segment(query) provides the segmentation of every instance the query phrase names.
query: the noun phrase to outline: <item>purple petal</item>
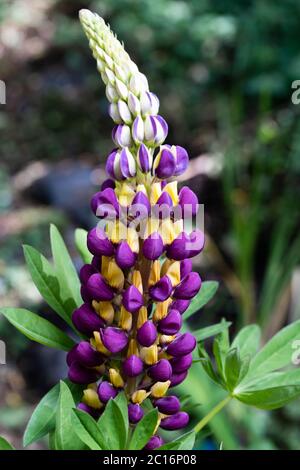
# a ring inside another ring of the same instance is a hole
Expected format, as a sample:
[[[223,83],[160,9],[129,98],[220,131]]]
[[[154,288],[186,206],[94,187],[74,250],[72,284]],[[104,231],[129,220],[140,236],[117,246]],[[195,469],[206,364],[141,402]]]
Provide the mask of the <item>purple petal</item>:
[[[181,206],[182,210],[183,217],[189,217],[194,216],[197,214],[199,205],[198,199],[196,195],[189,187],[185,186],[180,190],[179,195],[179,205]]]
[[[167,353],[171,355],[171,356],[178,357],[186,355],[192,352],[195,348],[197,343],[196,342],[196,338],[190,333],[188,332],[177,336],[177,338],[168,345],[167,349]]]
[[[178,430],[183,428],[186,427],[189,421],[189,415],[185,412],[179,412],[177,413],[161,420],[160,427],[167,430]]]
[[[133,285],[132,285],[125,290],[123,294],[122,303],[126,310],[132,313],[136,313],[143,305],[143,297],[139,290]]]
[[[179,399],[175,396],[167,396],[159,399],[155,401],[155,405],[161,413],[169,415],[172,415],[176,413],[180,410],[180,403]]]
[[[139,404],[135,404],[129,403],[128,406],[128,416],[130,423],[135,424],[139,422],[143,417],[144,416],[144,412],[142,408]]]
[[[158,323],[158,331],[161,333],[168,335],[173,335],[177,333],[180,329],[182,325],[182,318],[179,312],[179,311],[173,309],[171,310],[170,310],[167,316],[160,321]]]
[[[147,259],[151,260],[155,260],[159,258],[162,254],[164,250],[164,246],[163,241],[159,233],[155,232],[154,232],[144,241],[142,249],[143,254]]]
[[[148,375],[154,380],[157,381],[161,381],[163,382],[169,380],[172,374],[172,368],[169,361],[166,359],[161,359],[154,365],[150,367],[148,371]]]
[[[157,336],[157,332],[156,328],[154,324],[151,320],[147,320],[138,330],[137,333],[137,339],[139,343],[143,346],[148,347],[152,345],[156,340]]]
[[[192,261],[189,259],[185,259],[180,262],[180,276],[182,280],[187,274],[189,274],[192,270]]]
[[[149,440],[144,449],[147,450],[154,450],[162,446],[164,443],[163,439],[160,436],[154,435]]]
[[[87,246],[89,250],[93,255],[100,256],[112,256],[114,253],[114,248],[112,242],[108,238],[104,230],[100,227],[96,227],[90,230],[87,236]]]
[[[183,356],[173,358],[170,362],[172,366],[173,374],[177,374],[185,372],[190,368],[192,364],[193,358],[191,353],[188,354]]]
[[[146,173],[150,171],[151,167],[151,159],[148,148],[143,144],[140,145],[138,152],[138,160],[140,168],[143,173]]]
[[[80,270],[79,275],[80,280],[82,284],[86,284],[90,276],[96,272],[95,268],[90,264],[84,264]]]
[[[170,387],[174,387],[178,385],[183,382],[186,378],[188,373],[188,371],[184,371],[186,372],[178,373],[173,373],[170,380],[171,380],[171,384]]]
[[[91,202],[91,206],[92,210],[97,217],[102,218],[106,217],[107,218],[114,218],[119,215],[120,210],[120,206],[114,190],[109,187],[95,194],[92,198]]]
[[[97,390],[100,401],[105,404],[106,403],[112,398],[112,399],[116,397],[118,393],[117,389],[113,387],[110,383],[106,381],[102,381],[99,385]]]
[[[201,287],[201,279],[198,273],[194,272],[192,272],[185,276],[184,278],[181,282],[175,289],[173,295],[174,298],[182,299],[186,299],[188,300],[193,298],[197,294]]]
[[[103,359],[101,355],[98,351],[94,350],[88,341],[82,341],[70,350],[67,356],[67,364],[70,366],[74,361],[78,361],[82,365],[88,367],[95,367],[100,365],[103,363]]]
[[[104,327],[105,323],[93,309],[87,304],[83,304],[83,305],[74,311],[72,315],[72,321],[78,331],[88,336],[92,336],[94,331],[99,331],[100,328]]]
[[[143,366],[143,362],[138,356],[134,355],[132,355],[125,359],[125,360],[123,364],[123,371],[126,376],[131,377],[135,377],[141,374],[143,370],[144,364]]]
[[[180,146],[176,146],[176,166],[174,175],[176,176],[180,175],[185,172],[188,166],[189,162],[189,157],[187,152],[184,148]]]
[[[116,149],[114,149],[109,155],[106,162],[106,172],[110,178],[115,179],[114,165],[116,157],[118,150]]]
[[[88,384],[97,381],[99,374],[95,372],[95,370],[88,369],[83,366],[78,362],[74,361],[71,365],[68,372],[68,379],[74,383],[83,384]]]
[[[191,302],[192,301],[188,300],[177,299],[171,303],[171,308],[177,310],[182,314],[187,310]]]
[[[92,299],[99,301],[109,301],[113,299],[114,297],[114,293],[112,289],[106,282],[104,278],[101,274],[97,273],[92,275],[89,279],[87,283],[87,286],[88,292]]]
[[[179,260],[183,260],[189,257],[189,251],[187,247],[189,246],[190,239],[188,235],[184,232],[183,232],[168,246],[166,254],[169,259]]]
[[[165,275],[153,286],[149,288],[149,293],[151,297],[153,300],[161,302],[169,298],[173,289],[171,282],[168,276],[166,275]]]
[[[126,269],[130,268],[135,264],[137,256],[131,249],[127,242],[126,241],[122,241],[118,246],[116,250],[115,258],[116,262],[121,269]]]
[[[160,157],[158,156],[155,158],[159,158],[159,163],[157,167],[155,169],[155,174],[158,178],[162,179],[166,179],[174,175],[175,168],[176,164],[176,161],[174,156],[172,152],[168,149],[164,148],[160,153]]]
[[[117,353],[121,351],[127,346],[128,342],[128,337],[126,333],[122,330],[118,328],[112,327],[108,327],[100,330],[101,339],[105,347],[112,353]]]

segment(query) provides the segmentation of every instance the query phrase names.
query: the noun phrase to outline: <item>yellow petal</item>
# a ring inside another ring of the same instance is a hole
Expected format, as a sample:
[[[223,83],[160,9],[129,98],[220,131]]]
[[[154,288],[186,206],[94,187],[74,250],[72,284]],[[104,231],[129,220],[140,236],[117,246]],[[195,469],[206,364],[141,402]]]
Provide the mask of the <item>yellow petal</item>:
[[[87,405],[95,409],[100,409],[104,406],[103,405],[99,399],[97,392],[95,390],[88,388],[83,391],[83,396],[82,401]]]
[[[135,339],[131,339],[129,343],[127,354],[127,357],[134,355],[139,356],[139,353],[137,341]]]
[[[155,260],[152,264],[150,271],[150,273],[148,283],[149,287],[153,286],[155,284],[159,281],[160,277],[160,262],[159,260]]]
[[[172,302],[172,299],[168,298],[166,301],[162,302],[158,302],[156,305],[155,311],[153,315],[153,320],[156,322],[161,320],[167,316],[169,306]]]
[[[137,231],[132,227],[128,227],[127,234],[127,238],[126,240],[129,246],[134,253],[138,253],[139,251],[139,237]]]
[[[145,185],[143,184],[139,184],[138,186],[137,184],[136,192],[141,192],[145,194],[146,195],[147,195],[147,191]]]
[[[116,289],[120,290],[123,288],[124,284],[124,280],[125,280],[123,272],[119,266],[118,266],[114,260],[110,260],[107,267],[107,271],[106,276],[105,276],[110,286]]]
[[[156,364],[156,363],[158,359],[158,352],[157,345],[153,344],[155,345],[153,345],[149,347],[145,347],[141,348],[140,353],[140,355],[142,359],[147,365],[151,365]]]
[[[156,203],[160,196],[162,192],[161,185],[161,183],[155,183],[151,186],[150,199],[150,204],[152,205],[156,204]]]
[[[147,308],[143,306],[144,307],[141,307],[138,314],[137,323],[137,328],[139,329],[147,320],[148,319],[148,315]]]
[[[94,300],[93,299],[92,304],[94,308],[101,318],[109,325],[113,324],[114,316],[114,309],[112,303],[108,301],[102,301],[98,302]]]
[[[172,262],[168,269],[166,273],[169,278],[171,282],[173,287],[177,286],[180,282],[181,281],[180,272],[180,261],[176,261]]]
[[[136,270],[135,270],[132,275],[132,283],[143,295],[143,288],[142,279],[140,271]]]
[[[163,240],[164,244],[171,244],[174,239],[176,238],[175,235],[174,225],[172,221],[169,219],[164,219],[161,224],[160,229],[159,227],[159,232]]]
[[[100,334],[98,331],[93,331],[94,337],[91,341],[92,346],[94,346],[97,351],[107,356],[108,356],[111,354],[109,350],[107,350],[103,344],[101,339]]]
[[[125,309],[124,306],[121,306],[121,311],[120,315],[119,324],[120,328],[121,328],[127,331],[130,331],[132,327],[132,314]]]
[[[114,386],[117,388],[123,388],[124,386],[124,382],[120,374],[116,369],[110,368],[109,371],[109,379],[113,386]]]
[[[175,207],[177,205],[179,201],[178,192],[178,185],[177,181],[172,181],[165,186],[163,191],[167,192],[170,196]]]
[[[135,404],[141,404],[150,394],[150,392],[146,392],[146,390],[139,390],[135,392],[134,392],[131,397],[131,401]]]
[[[159,398],[164,396],[168,390],[169,387],[171,383],[171,381],[169,380],[165,382],[158,382],[154,384],[151,388],[151,395],[155,398]]]

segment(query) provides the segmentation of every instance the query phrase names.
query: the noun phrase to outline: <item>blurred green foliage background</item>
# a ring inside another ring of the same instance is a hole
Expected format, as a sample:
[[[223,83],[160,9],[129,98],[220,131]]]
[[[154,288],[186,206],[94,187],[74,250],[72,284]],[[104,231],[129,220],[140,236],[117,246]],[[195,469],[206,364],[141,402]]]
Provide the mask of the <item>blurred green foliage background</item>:
[[[106,19],[149,80],[151,88],[160,98],[162,114],[170,124],[169,142],[186,146],[193,161],[186,179],[205,205],[205,225],[208,241],[205,253],[196,263],[202,277],[220,280],[220,288],[215,300],[194,320],[205,326],[224,316],[235,323],[232,333],[244,324],[258,321],[263,328],[265,340],[286,324],[299,317],[300,252],[299,217],[300,177],[300,106],[292,103],[292,82],[300,78],[300,4],[298,0],[286,0],[282,2],[250,0],[95,0],[2,0],[0,4],[0,79],[6,82],[6,105],[0,105],[0,243],[0,305],[24,305],[51,314],[42,303],[26,272],[20,243],[29,243],[48,253],[48,225],[50,221],[61,226],[78,267],[79,261],[74,249],[72,233],[75,226],[90,227],[93,222],[88,206],[88,199],[103,177],[103,172],[94,169],[102,166],[111,147],[110,133],[112,128],[103,87],[78,19],[78,9],[85,7],[97,12]],[[0,428],[16,443],[35,402],[65,372],[64,357],[47,352],[41,347],[31,345],[0,318],[0,335],[7,343],[7,366],[0,366]],[[217,449],[222,441],[225,448],[300,449],[300,408],[298,402],[272,414],[251,410],[235,402],[213,422],[202,447]],[[183,390],[190,395],[191,404],[202,403],[192,412],[200,417],[218,398],[218,394],[196,363]]]

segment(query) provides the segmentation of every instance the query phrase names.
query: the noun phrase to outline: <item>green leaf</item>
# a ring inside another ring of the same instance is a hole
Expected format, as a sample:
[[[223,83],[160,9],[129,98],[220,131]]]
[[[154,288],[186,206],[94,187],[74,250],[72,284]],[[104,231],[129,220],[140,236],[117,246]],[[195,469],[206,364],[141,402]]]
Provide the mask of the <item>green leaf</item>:
[[[60,384],[58,383],[43,397],[35,409],[28,423],[24,434],[23,441],[24,447],[40,439],[55,429],[55,418],[59,394]],[[80,400],[82,393],[82,386],[74,384],[66,379],[65,381],[68,385],[71,391],[74,401],[76,402]]]
[[[83,229],[79,228],[75,230],[75,244],[78,251],[82,259],[85,264],[90,264],[92,260],[92,255],[89,251],[87,247],[87,231]]]
[[[214,281],[205,281],[204,283],[203,281],[201,288],[199,292],[193,299],[189,307],[184,314],[184,316],[185,320],[192,316],[192,315],[200,309],[210,301],[216,292],[219,286],[218,282]]]
[[[153,434],[157,425],[158,419],[158,413],[157,409],[153,409],[153,410],[146,414],[136,426],[133,433],[129,446],[129,450],[139,450],[144,448],[150,438]]]
[[[227,328],[217,335],[218,336],[214,339],[213,346],[213,352],[215,359],[217,367],[217,369],[220,375],[222,381],[224,381],[224,365],[226,356],[229,349],[229,333]],[[221,323],[224,323],[225,321],[226,320],[222,319]]]
[[[254,324],[243,327],[237,335],[232,343],[232,348],[238,348],[242,359],[245,355],[251,357],[255,355],[259,347],[261,331],[259,325]]]
[[[61,295],[61,290],[56,273],[53,267],[45,257],[32,247],[25,244],[23,247],[26,263],[32,279],[41,295],[53,310],[70,326],[74,329],[74,326],[71,320],[71,315],[74,309],[74,301],[67,300],[63,301]]]
[[[0,450],[15,450],[14,448],[4,437],[0,436]]]
[[[105,437],[97,423],[91,416],[82,410],[74,409],[72,419],[74,427],[75,432],[80,440],[91,450],[99,450],[106,449],[107,447],[106,441]]]
[[[67,384],[62,381],[60,383],[60,388],[58,404],[56,416],[56,445],[59,450],[79,450],[83,448],[83,444],[81,440],[77,436],[74,429],[72,418],[72,410],[75,406],[74,400],[70,390],[67,385]]]
[[[233,391],[239,380],[242,363],[241,362],[239,352],[237,348],[236,348],[229,350],[226,356],[224,367],[224,373],[227,387],[229,391]]]
[[[113,400],[118,406],[122,415],[123,421],[123,427],[125,431],[125,442],[127,442],[128,432],[129,428],[128,413],[128,404],[126,396],[124,392],[120,392]]]
[[[198,347],[198,352],[199,356],[202,360],[200,362],[201,366],[202,366],[206,373],[215,383],[220,384],[221,384],[221,382],[219,378],[214,369],[209,356],[206,351],[203,345],[199,344]]]
[[[259,408],[269,410],[275,409],[281,407],[300,396],[300,368],[288,371],[271,373],[264,377],[260,377],[250,383],[244,385],[240,384],[234,392],[235,398],[244,403]]]
[[[60,294],[63,300],[67,300],[71,304],[70,298],[73,302],[72,312],[77,307],[79,307],[82,303],[82,299],[80,293],[80,283],[77,272],[63,240],[57,228],[52,224],[50,227],[50,236],[52,253],[57,275],[61,290]]]
[[[63,332],[47,320],[25,309],[9,307],[1,308],[1,312],[11,324],[15,326],[20,332],[30,339],[49,347],[58,349],[68,351],[74,346],[75,342],[71,339]]]
[[[266,344],[250,363],[250,370],[245,379],[246,380],[254,375],[264,375],[270,372],[284,367],[291,364],[293,349],[293,344],[295,340],[299,339],[300,335],[300,319],[280,331]]]
[[[196,435],[194,431],[191,431],[170,442],[160,447],[159,450],[192,450],[194,446],[195,440]]]
[[[196,337],[197,341],[202,341],[212,336],[219,334],[225,330],[227,330],[231,324],[231,322],[223,321],[219,322],[221,323],[216,324],[206,327],[200,329],[192,332],[195,337]]]
[[[127,429],[125,427],[122,413],[119,406],[114,400],[110,399],[106,407],[104,412],[101,416],[98,422],[99,427],[105,434],[107,445],[107,450],[121,450],[125,448],[126,442]]]

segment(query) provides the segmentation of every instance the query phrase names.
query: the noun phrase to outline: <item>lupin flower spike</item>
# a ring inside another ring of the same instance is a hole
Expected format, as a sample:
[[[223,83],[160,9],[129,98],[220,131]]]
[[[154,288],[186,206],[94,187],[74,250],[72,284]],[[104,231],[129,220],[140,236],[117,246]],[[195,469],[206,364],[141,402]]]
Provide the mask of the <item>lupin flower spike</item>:
[[[87,245],[94,258],[91,264],[83,266],[80,275],[84,304],[74,311],[72,319],[77,329],[88,337],[70,351],[67,357],[70,380],[82,384],[97,383],[93,391],[86,392],[78,408],[94,416],[104,412],[107,402],[123,390],[127,398],[129,423],[134,427],[142,419],[144,412],[141,404],[148,397],[159,412],[158,429],[176,430],[186,426],[189,420],[188,414],[180,410],[180,401],[175,395],[167,395],[169,388],[183,381],[192,362],[192,352],[196,345],[196,339],[189,333],[180,334],[182,315],[201,286],[200,276],[192,270],[190,258],[202,250],[204,239],[202,235],[184,233],[180,227],[184,225],[152,209],[166,207],[168,215],[176,207],[183,209],[186,203],[189,207],[189,216],[195,215],[198,203],[196,195],[186,186],[178,194],[176,181],[168,181],[184,172],[188,164],[188,154],[182,147],[163,144],[169,130],[166,121],[159,115],[159,100],[149,89],[148,82],[102,19],[88,10],[81,10],[80,19],[97,63],[97,67],[106,86],[106,95],[110,103],[109,113],[115,123],[111,136],[116,147],[108,156],[106,170],[109,178],[92,198],[91,206],[93,211],[106,225],[92,229],[88,235]],[[150,450],[161,446],[163,442],[155,431],[145,448]],[[200,242],[194,249],[192,243],[195,238]],[[167,257],[163,265],[159,262],[162,255]],[[140,233],[135,232],[137,225],[141,227]],[[124,215],[122,211],[125,205],[128,210]]]

